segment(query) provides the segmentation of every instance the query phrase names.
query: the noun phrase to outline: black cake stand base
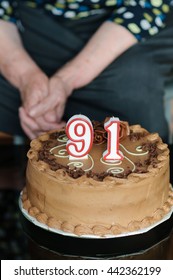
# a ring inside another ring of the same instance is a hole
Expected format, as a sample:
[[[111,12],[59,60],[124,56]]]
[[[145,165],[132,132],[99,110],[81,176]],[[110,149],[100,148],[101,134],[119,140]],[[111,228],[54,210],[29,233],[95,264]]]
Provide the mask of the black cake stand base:
[[[108,238],[85,238],[68,236],[49,231],[37,226],[30,221],[20,211],[20,217],[23,228],[29,239],[33,251],[35,246],[36,251],[44,251],[45,259],[49,259],[49,255],[56,259],[115,259],[120,258],[126,256],[131,256],[135,255],[139,256],[135,259],[140,259],[140,254],[146,255],[146,259],[164,259],[164,257],[156,258],[156,255],[152,256],[152,252],[159,250],[163,251],[163,249],[160,245],[166,244],[167,241],[171,233],[173,226],[173,213],[169,219],[163,222],[144,233],[120,237]],[[147,254],[150,250],[151,255],[147,257]]]

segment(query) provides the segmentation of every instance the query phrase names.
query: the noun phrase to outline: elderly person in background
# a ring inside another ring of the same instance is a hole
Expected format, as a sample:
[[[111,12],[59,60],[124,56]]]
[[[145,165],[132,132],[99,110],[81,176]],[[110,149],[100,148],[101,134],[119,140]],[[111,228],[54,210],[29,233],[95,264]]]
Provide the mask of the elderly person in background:
[[[31,139],[48,130],[61,128],[69,117],[75,114],[81,113],[86,115],[91,119],[103,120],[106,116],[115,116],[132,124],[139,123],[151,132],[157,132],[166,140],[168,129],[164,114],[163,102],[164,86],[165,82],[173,68],[173,16],[168,25],[167,21],[172,12],[173,1],[160,0],[69,0],[47,1],[43,0],[23,1],[0,1],[0,130],[12,134],[24,134]]]

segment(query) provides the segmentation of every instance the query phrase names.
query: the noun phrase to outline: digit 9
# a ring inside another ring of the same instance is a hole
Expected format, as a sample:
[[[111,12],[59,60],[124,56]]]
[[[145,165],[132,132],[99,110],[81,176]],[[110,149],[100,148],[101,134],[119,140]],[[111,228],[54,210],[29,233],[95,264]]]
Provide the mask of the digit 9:
[[[67,123],[66,128],[66,133],[69,140],[67,142],[66,148],[70,157],[70,159],[75,158],[87,158],[88,154],[92,147],[93,141],[93,127],[91,121],[86,116],[82,115],[73,115],[75,116],[71,117]]]
[[[151,275],[155,273],[155,271],[157,276],[161,271],[161,267],[151,267],[149,268],[150,272]]]

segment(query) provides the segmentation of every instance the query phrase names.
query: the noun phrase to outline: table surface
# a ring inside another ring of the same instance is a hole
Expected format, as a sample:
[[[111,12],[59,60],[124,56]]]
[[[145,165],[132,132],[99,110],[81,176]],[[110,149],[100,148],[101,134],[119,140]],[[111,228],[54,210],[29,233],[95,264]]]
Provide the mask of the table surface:
[[[25,183],[25,171],[27,159],[26,154],[28,150],[28,146],[16,146],[8,144],[9,145],[0,145],[0,151],[1,155],[0,162],[0,192],[3,193],[10,191],[18,191],[22,190]],[[146,251],[139,254],[135,254],[128,256],[122,258],[124,259],[162,259],[173,260],[173,232],[171,232],[170,236],[152,248]],[[29,238],[27,245],[25,248],[26,252],[27,258],[38,259],[77,259],[77,257],[71,257],[60,255],[56,253],[43,248],[37,244]],[[172,170],[173,164],[173,146],[170,146],[170,168],[171,182],[173,182],[173,174]],[[11,260],[12,256],[18,258],[18,256],[13,255],[8,252],[4,252],[4,257],[8,255]],[[1,208],[2,211],[8,211],[6,204],[6,209]],[[9,246],[7,246],[7,250],[11,250]],[[18,245],[20,247],[21,240]],[[8,238],[7,240],[8,244],[9,242]],[[6,221],[4,223],[6,226]],[[8,257],[5,258],[8,259]]]

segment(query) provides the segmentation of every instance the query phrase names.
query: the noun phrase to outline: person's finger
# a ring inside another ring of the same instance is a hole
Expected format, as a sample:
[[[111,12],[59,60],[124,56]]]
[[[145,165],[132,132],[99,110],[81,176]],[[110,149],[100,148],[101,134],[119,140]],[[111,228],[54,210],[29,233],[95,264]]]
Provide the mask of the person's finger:
[[[21,126],[23,130],[30,140],[32,140],[36,138],[35,132],[34,134],[21,120]]]
[[[56,117],[58,121],[59,119],[59,122],[62,118],[64,114],[65,106],[65,102],[64,104],[60,104],[62,105],[56,107],[55,109],[56,113]]]
[[[22,89],[21,92],[21,94],[24,108],[25,107],[26,112],[28,113],[31,108],[37,104],[48,95],[49,90],[48,89],[48,78],[44,73],[40,72],[37,73],[37,74],[31,77],[31,78]]]
[[[24,108],[22,107],[20,107],[19,110],[19,116],[23,123],[32,130],[34,131],[39,130],[40,130],[39,126],[38,125],[35,121],[35,120],[29,117],[26,112]]]
[[[42,100],[44,100],[45,96],[49,95],[48,94],[48,90],[45,89],[44,91],[40,89],[36,89],[38,90],[35,90],[26,94],[28,96],[25,99],[23,103],[23,107],[24,107],[28,115],[30,115],[30,110],[31,112],[32,108],[36,107],[36,109],[38,105],[41,104]]]
[[[27,92],[26,94],[26,98],[24,100],[23,105],[26,111],[29,112],[33,106],[37,105],[41,100],[45,94],[44,92],[38,89],[36,90],[35,90],[31,92]]]
[[[28,117],[24,109],[25,108],[20,108],[19,111],[19,115],[21,122],[22,129],[23,129],[25,133],[30,139],[34,139],[35,138],[39,135],[41,134],[41,132],[37,123],[33,120]]]
[[[60,126],[58,124],[57,122],[50,122],[46,121],[44,117],[42,115],[41,117],[37,117],[36,120],[36,121],[38,125],[40,130],[47,131],[55,129]]]
[[[23,117],[24,116],[20,116],[24,113],[19,113],[20,117],[20,123],[22,128],[25,133],[29,138],[30,139],[34,139],[35,138],[35,134],[27,125]]]
[[[42,115],[47,113],[48,111],[52,111],[60,101],[58,97],[59,96],[53,95],[51,95],[49,96],[44,99],[39,103],[36,105],[32,107],[28,113],[31,117],[38,117]]]
[[[44,117],[47,122],[57,122],[56,111],[55,109],[51,111],[48,111],[48,112],[44,114]]]
[[[65,124],[65,123],[63,120],[61,123],[53,122],[55,123],[46,122],[44,118],[42,116],[35,119],[35,120],[31,118],[26,114],[25,109],[21,107],[19,110],[19,114],[21,121],[22,119],[22,124],[26,132],[26,127],[27,129],[27,134],[29,130],[30,131],[32,132],[32,136],[33,135],[39,135],[42,130],[43,132],[53,130],[62,128]],[[30,136],[31,134],[31,133],[29,134]]]
[[[49,86],[48,90],[49,90],[48,96],[35,106],[32,107],[29,113],[30,116],[33,117],[37,117],[47,113],[49,111],[55,110],[54,109],[55,107],[60,106],[64,106],[64,105],[66,102],[68,96],[66,90],[66,86],[61,79],[52,77],[49,81]],[[56,116],[58,117],[57,121],[59,122],[60,121],[62,116]]]

